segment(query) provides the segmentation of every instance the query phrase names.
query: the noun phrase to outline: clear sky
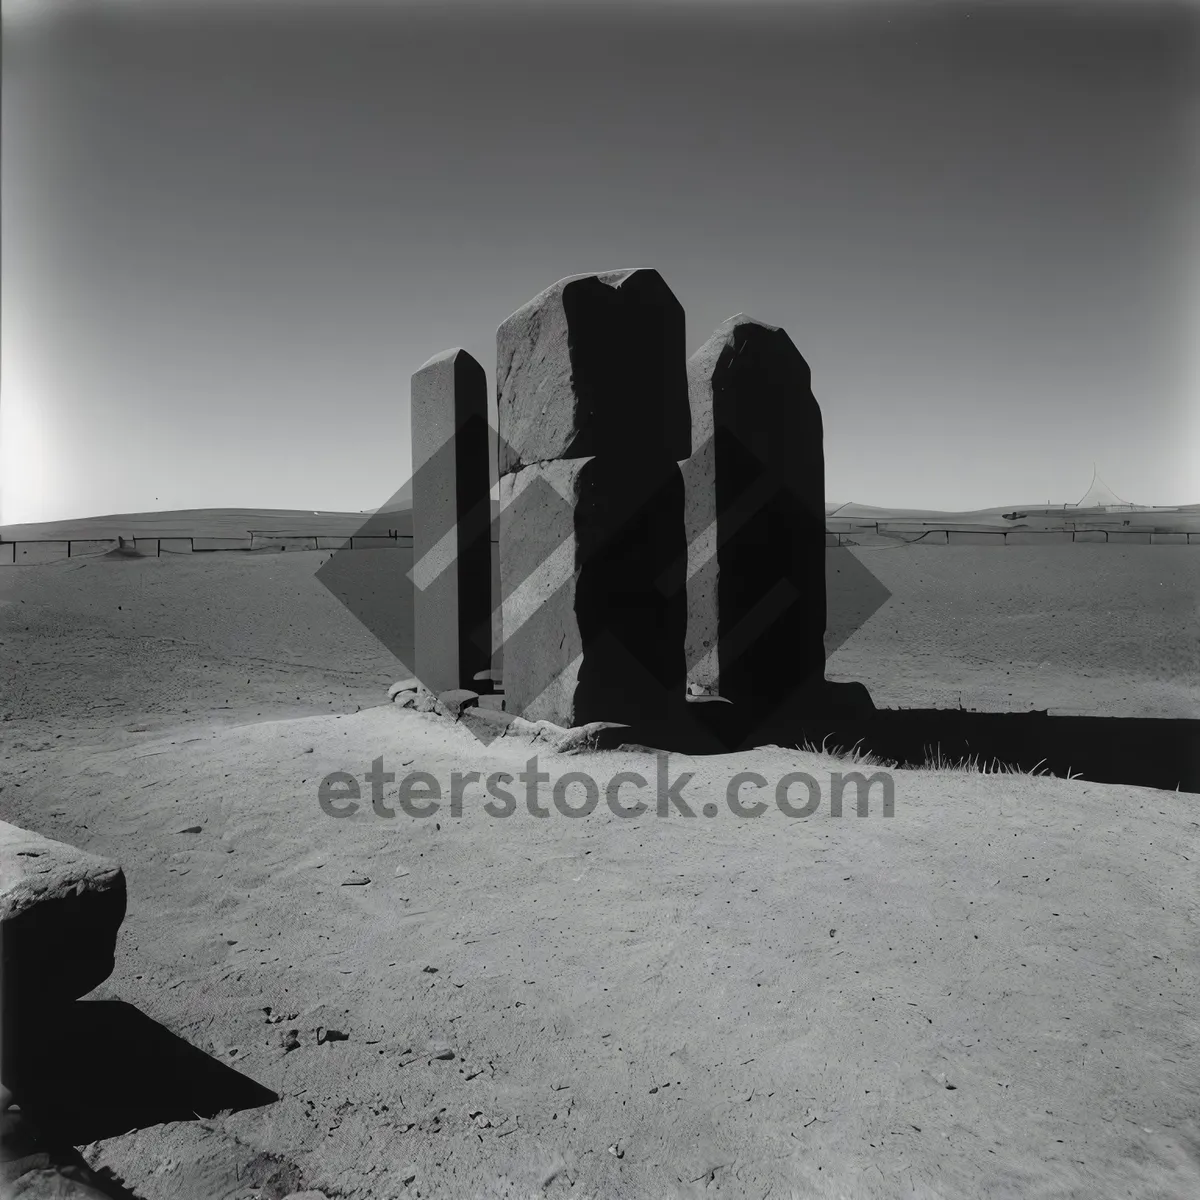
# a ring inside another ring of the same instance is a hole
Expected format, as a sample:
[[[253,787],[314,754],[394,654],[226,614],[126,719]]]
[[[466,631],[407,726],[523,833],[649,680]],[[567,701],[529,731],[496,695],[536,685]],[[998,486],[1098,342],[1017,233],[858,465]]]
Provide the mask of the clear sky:
[[[5,3],[3,138],[3,380],[0,401],[0,522],[208,505],[367,510],[387,500],[408,474],[408,378],[432,354],[461,344],[493,371],[495,326],[543,287],[568,274],[648,264],[661,271],[688,312],[689,353],[736,311],[785,327],[809,362],[824,415],[829,500],[952,509],[1079,499],[1097,466],[1124,498],[1149,504],[1200,503],[1200,8],[1181,4],[764,3],[753,0],[552,5],[358,3],[354,1]]]

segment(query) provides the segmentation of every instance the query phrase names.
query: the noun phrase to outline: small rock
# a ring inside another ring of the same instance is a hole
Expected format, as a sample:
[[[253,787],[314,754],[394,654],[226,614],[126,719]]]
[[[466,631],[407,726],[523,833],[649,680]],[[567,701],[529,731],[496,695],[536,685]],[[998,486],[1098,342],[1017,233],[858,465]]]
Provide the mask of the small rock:
[[[570,729],[556,741],[554,748],[561,753],[578,753],[592,750],[614,748],[622,742],[621,731],[628,730],[629,725],[613,722],[597,721]]]
[[[317,1041],[318,1045],[328,1042],[349,1040],[349,1034],[335,1029],[325,1029],[322,1027],[318,1027],[317,1032]]]
[[[360,873],[353,873],[342,881],[342,886],[364,886],[371,882],[370,878]]]
[[[449,1061],[455,1059],[455,1053],[449,1046],[435,1046],[431,1048],[431,1057],[436,1060]]]
[[[396,682],[388,689],[388,699],[394,701],[398,695],[406,693],[416,692],[421,686],[418,680],[414,678],[407,678]]]
[[[409,870],[401,865],[395,869],[395,877],[405,877],[410,874]]]
[[[624,1152],[618,1143],[614,1143],[608,1147],[608,1152],[619,1159],[623,1158]]]
[[[434,974],[438,972],[438,968],[432,965],[428,965],[422,968],[424,973]]]
[[[464,709],[475,707],[480,699],[479,693],[465,689],[453,689],[438,694],[438,703],[440,708],[444,710],[446,715],[459,717]]]
[[[283,1041],[283,1048],[285,1052],[290,1052],[300,1047],[298,1031],[293,1029],[288,1031],[285,1035]]]
[[[198,834],[202,832],[202,826],[198,825],[192,825],[177,831],[181,834]]]

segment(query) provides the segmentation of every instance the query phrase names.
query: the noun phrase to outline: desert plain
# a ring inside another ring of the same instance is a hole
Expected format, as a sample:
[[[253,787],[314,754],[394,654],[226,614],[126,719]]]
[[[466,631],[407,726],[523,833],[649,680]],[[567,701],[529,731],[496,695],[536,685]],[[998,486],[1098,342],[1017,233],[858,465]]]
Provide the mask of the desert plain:
[[[342,820],[321,810],[317,788],[330,773],[429,771],[448,791],[452,772],[520,772],[534,754],[551,777],[583,771],[601,784],[623,770],[654,780],[661,764],[643,750],[562,754],[526,736],[483,743],[454,720],[389,704],[388,685],[409,672],[314,577],[327,552],[81,558],[0,568],[0,818],[120,861],[130,893],[113,975],[84,1003],[117,999],[279,1098],[241,1110],[113,1129],[112,1078],[81,1065],[79,1142],[85,1158],[143,1200],[440,1197],[1192,1197],[1200,1194],[1200,891],[1200,810],[1195,793],[971,770],[894,770],[895,814],[786,816],[772,804],[757,818],[737,818],[724,801],[730,778],[871,769],[785,744],[710,757],[668,756],[694,816],[618,818],[602,804],[584,818],[487,815],[482,783],[466,783],[461,815],[379,817],[368,800]],[[850,555],[885,587],[890,597],[848,636],[831,627],[830,679],[865,682],[878,704],[1137,717],[1200,717],[1200,551],[1194,546],[1078,545],[1036,547],[865,545],[829,555],[830,596]]]

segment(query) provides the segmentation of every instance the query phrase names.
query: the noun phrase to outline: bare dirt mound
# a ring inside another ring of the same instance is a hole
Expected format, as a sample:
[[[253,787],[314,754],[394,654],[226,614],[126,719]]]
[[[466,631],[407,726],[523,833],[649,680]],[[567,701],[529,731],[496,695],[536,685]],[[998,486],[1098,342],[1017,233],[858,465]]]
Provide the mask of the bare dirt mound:
[[[482,778],[466,782],[461,816],[376,817],[365,782],[357,814],[336,820],[321,812],[316,789],[330,771],[429,771],[449,793],[451,771],[521,771],[530,747],[502,740],[487,749],[444,719],[390,708],[280,722],[22,757],[21,787],[5,797],[14,819],[125,862],[131,896],[114,975],[104,989],[282,1098],[221,1118],[153,1126],[88,1145],[88,1161],[114,1169],[146,1200],[245,1196],[249,1171],[288,1167],[288,1179],[341,1197],[446,1196],[896,1196],[1194,1196],[1200,1189],[1200,1094],[1192,1069],[1200,978],[1193,871],[1200,843],[1192,796],[1058,780],[896,772],[895,815],[786,818],[771,804],[759,819],[735,819],[724,801],[729,778],[748,769],[771,781],[799,769],[827,784],[829,762],[778,748],[698,761],[672,756],[670,778],[693,771],[682,797],[697,814],[711,801],[716,816],[619,819],[602,804],[586,819],[555,812],[548,781],[538,793],[553,815],[538,820],[523,805],[506,820],[487,816]],[[656,780],[650,755],[615,753],[539,758],[550,778],[584,770],[601,785],[622,769]],[[383,803],[396,809],[396,783],[386,784]]]

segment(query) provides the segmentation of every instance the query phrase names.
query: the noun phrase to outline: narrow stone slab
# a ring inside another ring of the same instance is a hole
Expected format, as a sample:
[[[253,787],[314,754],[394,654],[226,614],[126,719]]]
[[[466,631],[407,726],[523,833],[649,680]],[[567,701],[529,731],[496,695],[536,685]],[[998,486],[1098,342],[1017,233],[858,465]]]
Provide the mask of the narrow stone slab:
[[[826,613],[823,429],[820,410],[811,390],[809,366],[784,330],[738,315],[723,323],[687,363],[694,450],[683,466],[688,557],[687,677],[705,692],[752,704],[771,702],[795,688],[799,681],[823,674]]]
[[[412,376],[413,552],[415,674],[432,693],[471,687],[476,673],[491,666],[492,573],[489,449],[486,376],[480,364],[465,351],[456,348],[433,357]]]
[[[685,320],[682,306],[656,270],[634,269],[568,277],[555,283],[508,317],[497,332],[497,393],[501,476],[542,461],[597,456],[635,444],[641,452],[678,461],[690,452],[689,414],[685,370]]]
[[[0,821],[0,964],[6,1032],[10,1027],[10,1017],[16,1019],[43,1004],[65,1003],[83,995],[107,978],[113,969],[116,936],[126,911],[126,882],[119,864]]]
[[[501,477],[500,554],[506,709],[532,721],[546,720],[568,728],[605,720],[628,724],[665,719],[674,698],[682,704],[685,670],[683,637],[686,626],[686,545],[683,533],[683,486],[677,463],[613,456],[543,462]]]

